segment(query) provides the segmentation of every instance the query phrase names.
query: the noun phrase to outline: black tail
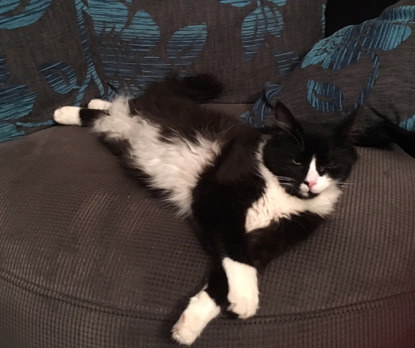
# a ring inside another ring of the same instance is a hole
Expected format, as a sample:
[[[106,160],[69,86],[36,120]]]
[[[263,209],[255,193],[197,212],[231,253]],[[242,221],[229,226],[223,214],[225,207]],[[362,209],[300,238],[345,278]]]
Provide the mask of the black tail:
[[[166,87],[162,89],[168,93],[173,93],[180,96],[189,98],[199,103],[203,103],[217,98],[221,96],[223,91],[223,86],[221,82],[211,74],[199,74],[191,76],[187,76],[182,78],[175,74],[168,76],[164,82],[158,83],[148,89],[148,93],[151,94],[153,87],[158,89],[157,90],[159,94],[161,90],[161,87]]]
[[[369,107],[371,111],[382,119],[382,121],[366,130],[358,135],[356,144],[360,146],[383,147],[392,143],[395,143],[399,146],[406,152],[413,157],[415,157],[415,132],[406,130],[391,122],[387,117],[376,110],[372,107]]]

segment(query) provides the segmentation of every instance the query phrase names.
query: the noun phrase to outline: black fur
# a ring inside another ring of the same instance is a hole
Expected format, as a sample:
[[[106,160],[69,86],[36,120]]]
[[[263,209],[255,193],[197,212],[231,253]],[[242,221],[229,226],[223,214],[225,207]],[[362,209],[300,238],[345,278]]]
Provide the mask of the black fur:
[[[391,122],[387,117],[372,107],[369,106],[370,110],[379,117],[379,122],[357,133],[355,137],[356,139],[356,145],[362,146],[377,147],[383,148],[388,146],[392,143],[395,143],[411,156],[415,157],[415,131],[408,131]],[[395,112],[396,119],[399,120],[400,118],[397,112]]]
[[[172,76],[163,83],[155,84],[142,96],[129,101],[131,115],[139,113],[160,127],[162,141],[173,142],[177,137],[186,139],[196,144],[200,135],[209,140],[218,140],[222,145],[220,155],[200,175],[196,186],[192,192],[192,215],[213,253],[214,264],[206,290],[219,306],[228,307],[228,281],[220,260],[226,257],[238,262],[253,266],[260,270],[274,258],[280,255],[298,242],[308,237],[324,218],[308,212],[296,213],[272,222],[267,226],[247,233],[245,226],[247,211],[265,192],[265,180],[259,171],[258,150],[266,137],[267,141],[263,150],[263,163],[277,177],[287,193],[302,199],[310,199],[316,196],[302,197],[298,186],[303,183],[313,156],[317,157],[317,169],[320,174],[327,173],[340,182],[345,181],[357,156],[349,135],[354,116],[344,119],[341,123],[328,128],[317,125],[300,125],[285,106],[279,103],[276,107],[276,128],[267,131],[267,135],[242,123],[238,119],[200,107],[199,102],[219,96],[222,91],[222,85],[210,75],[198,75],[182,79]],[[126,167],[146,176],[142,169],[132,166],[127,154],[130,144],[123,141],[118,142],[102,133],[102,138],[120,156]],[[93,110],[81,109],[82,125],[90,126],[97,117],[108,117],[108,113]]]

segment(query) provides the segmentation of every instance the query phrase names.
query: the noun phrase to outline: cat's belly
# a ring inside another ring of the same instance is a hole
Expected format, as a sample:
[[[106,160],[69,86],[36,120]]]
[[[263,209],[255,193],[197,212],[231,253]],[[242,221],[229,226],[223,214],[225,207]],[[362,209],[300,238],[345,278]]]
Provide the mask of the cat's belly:
[[[139,117],[134,117],[137,124],[137,130],[134,134],[134,138],[129,140],[132,146],[131,157],[134,163],[150,177],[150,184],[155,188],[164,190],[168,192],[167,199],[176,206],[178,207],[181,214],[187,215],[191,212],[192,196],[192,190],[196,185],[200,175],[205,168],[211,164],[220,152],[221,148],[219,143],[199,136],[196,141],[192,141],[178,137],[171,137],[167,140],[163,140],[160,134],[158,127]]]

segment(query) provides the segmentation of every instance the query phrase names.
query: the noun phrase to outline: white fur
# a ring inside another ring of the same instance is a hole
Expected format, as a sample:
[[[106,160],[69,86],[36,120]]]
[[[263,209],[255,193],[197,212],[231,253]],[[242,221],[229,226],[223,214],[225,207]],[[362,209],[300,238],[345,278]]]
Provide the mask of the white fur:
[[[81,120],[79,114],[80,108],[75,106],[65,106],[55,110],[54,115],[54,119],[57,123],[65,125],[76,125],[80,126],[81,124]]]
[[[212,163],[220,152],[222,146],[216,141],[209,141],[201,136],[197,138],[196,144],[180,137],[171,138],[171,142],[161,141],[159,127],[138,114],[131,117],[127,99],[116,99],[109,109],[110,117],[99,118],[95,123],[93,129],[98,132],[105,132],[109,138],[126,139],[132,144],[131,158],[135,164],[149,175],[153,187],[170,191],[168,199],[178,207],[181,214],[187,215],[191,212],[192,190],[197,183],[199,176],[205,167]]]
[[[308,172],[305,179],[310,184],[311,188],[305,184],[301,184],[300,189],[303,195],[307,197],[309,192],[316,194],[319,194],[325,190],[332,185],[336,185],[335,184],[332,179],[327,175],[320,176],[317,170],[316,162],[316,158],[314,155],[310,164]]]
[[[265,181],[265,193],[248,209],[246,217],[245,226],[247,233],[256,229],[266,227],[273,221],[277,221],[281,218],[288,218],[292,215],[298,214],[304,212],[310,212],[322,216],[327,216],[334,210],[334,206],[340,196],[341,192],[339,188],[332,182],[324,189],[320,193],[317,197],[310,199],[302,199],[288,194],[280,184],[278,180],[268,169],[263,163],[262,156],[263,145],[259,150],[258,155],[259,171]],[[320,190],[326,185],[328,180],[323,180],[323,183],[316,189]]]
[[[88,103],[88,107],[89,109],[102,110],[109,110],[112,104],[111,102],[106,101],[98,99],[93,99]]]
[[[254,267],[235,261],[229,258],[224,258],[222,262],[223,267],[227,276],[229,289],[228,294],[228,300],[230,303],[229,310],[237,314],[240,319],[245,319],[254,315],[258,309],[259,301],[259,296],[257,276],[257,272]]]
[[[191,345],[201,333],[208,323],[213,319],[218,316],[220,312],[220,308],[209,295],[205,291],[201,291],[195,296],[191,298],[189,304],[172,330],[172,335],[173,339],[182,344],[187,345]]]

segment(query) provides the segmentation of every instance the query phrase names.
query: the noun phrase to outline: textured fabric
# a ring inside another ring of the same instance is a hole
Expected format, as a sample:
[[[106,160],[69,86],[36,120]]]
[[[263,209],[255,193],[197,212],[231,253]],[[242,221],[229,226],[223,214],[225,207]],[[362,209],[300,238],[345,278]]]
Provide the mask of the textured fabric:
[[[0,142],[7,141],[53,124],[52,111],[61,105],[79,105],[95,97],[105,97],[106,86],[100,81],[103,75],[95,58],[93,44],[89,35],[91,31],[85,19],[88,9],[81,0],[65,1],[40,0],[36,1],[4,0],[0,2]]]
[[[150,82],[162,80],[172,69],[183,74],[202,72],[211,72],[224,82],[226,89],[222,102],[243,103],[254,101],[271,74],[278,76],[282,79],[289,75],[293,68],[318,39],[323,38],[322,17],[325,0],[302,1],[298,0],[268,0],[262,1],[240,0],[171,0],[162,2],[150,0],[116,1],[87,0],[99,45],[99,50],[108,80],[122,94],[141,94]]]
[[[362,106],[357,127],[362,131],[384,121],[367,107],[371,106],[388,117],[390,121],[408,130],[415,130],[415,83],[413,77],[415,73],[415,7],[412,0],[404,0],[387,9],[377,18],[358,25],[345,27],[327,38],[317,42],[303,60],[300,66],[283,86],[275,84],[268,84],[263,97],[255,104],[252,115],[245,115],[246,120],[254,125],[268,124],[272,122],[272,117],[268,117],[272,106],[278,98],[290,107],[297,117],[318,120],[324,120],[346,114]]]
[[[195,294],[205,282],[210,262],[190,224],[175,217],[172,209],[144,191],[124,174],[117,161],[87,130],[75,127],[54,127],[0,146],[0,313],[0,340],[2,348],[115,347],[175,347],[170,338],[170,329],[186,305],[189,296]],[[196,343],[194,347],[319,347],[411,348],[415,346],[415,248],[415,188],[408,184],[415,181],[415,160],[396,148],[392,151],[360,149],[360,158],[335,212],[312,238],[272,263],[260,278],[261,307],[256,317],[243,321],[221,317],[210,324]]]

